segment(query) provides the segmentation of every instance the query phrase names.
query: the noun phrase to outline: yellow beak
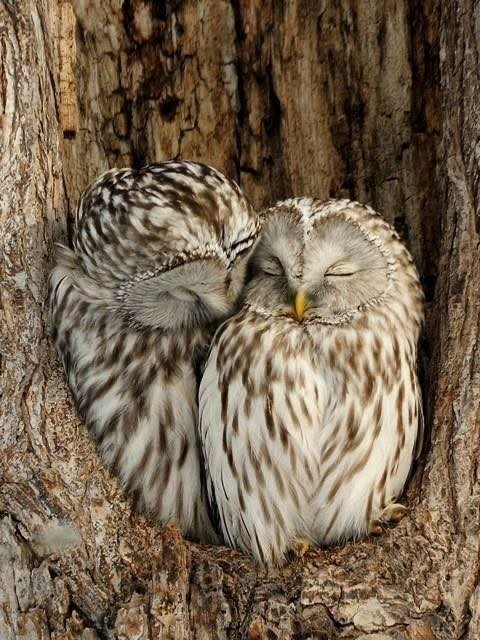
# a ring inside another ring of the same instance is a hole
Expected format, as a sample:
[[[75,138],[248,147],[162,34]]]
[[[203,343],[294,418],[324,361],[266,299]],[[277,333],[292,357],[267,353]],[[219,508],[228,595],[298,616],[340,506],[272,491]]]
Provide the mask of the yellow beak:
[[[301,290],[296,293],[294,302],[295,314],[298,321],[302,321],[305,312],[308,307],[308,299],[305,293]]]

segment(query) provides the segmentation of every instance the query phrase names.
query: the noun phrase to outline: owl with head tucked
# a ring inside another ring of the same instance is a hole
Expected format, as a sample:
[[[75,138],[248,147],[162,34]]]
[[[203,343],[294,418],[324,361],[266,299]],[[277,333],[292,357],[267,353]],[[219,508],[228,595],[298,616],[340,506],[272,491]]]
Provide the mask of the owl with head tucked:
[[[200,388],[200,431],[207,471],[210,498],[216,505],[224,541],[249,553],[266,566],[280,564],[290,550],[302,549],[308,543],[330,544],[381,530],[382,522],[399,520],[405,510],[398,502],[422,437],[421,398],[416,371],[417,344],[423,316],[423,297],[414,263],[394,229],[370,208],[348,200],[322,202],[305,198],[282,201],[264,213],[261,237],[251,256],[241,310],[221,325],[214,338]]]
[[[49,305],[53,334],[76,404],[103,456],[139,507],[160,521],[174,520],[186,536],[207,540],[215,538],[207,510],[197,426],[198,420],[197,398],[199,367],[216,324],[232,313],[243,284],[248,255],[259,230],[258,218],[237,185],[214,169],[196,162],[168,162],[153,164],[140,169],[113,169],[101,175],[81,196],[76,213],[73,250],[60,245],[49,283]]]

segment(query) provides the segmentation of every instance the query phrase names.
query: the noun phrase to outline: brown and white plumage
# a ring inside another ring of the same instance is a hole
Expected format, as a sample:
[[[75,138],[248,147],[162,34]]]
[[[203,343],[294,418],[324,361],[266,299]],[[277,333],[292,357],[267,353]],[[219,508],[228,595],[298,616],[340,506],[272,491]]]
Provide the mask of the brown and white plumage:
[[[277,564],[298,539],[329,543],[365,534],[376,520],[392,512],[392,506],[404,488],[420,433],[421,400],[416,372],[417,342],[422,321],[422,293],[413,261],[392,227],[370,208],[345,200],[322,202],[306,198],[283,201],[265,212],[261,238],[253,253],[241,311],[218,328],[200,386],[200,429],[212,499],[216,502],[225,541],[248,552],[265,564]]]
[[[174,519],[187,536],[214,539],[202,486],[202,471],[197,429],[198,411],[197,400],[198,368],[216,323],[232,312],[243,283],[247,257],[258,230],[258,219],[236,184],[212,168],[192,162],[163,162],[138,169],[114,169],[100,176],[82,195],[77,209],[73,248],[59,247],[57,263],[50,277],[49,303],[53,333],[76,403],[104,458],[142,509],[161,521]]]

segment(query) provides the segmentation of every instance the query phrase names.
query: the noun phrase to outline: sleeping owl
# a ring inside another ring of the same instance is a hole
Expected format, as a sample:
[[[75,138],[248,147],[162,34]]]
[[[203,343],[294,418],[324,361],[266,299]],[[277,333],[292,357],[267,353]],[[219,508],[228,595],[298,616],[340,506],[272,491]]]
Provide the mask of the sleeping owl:
[[[49,285],[49,306],[55,344],[60,355],[78,408],[97,444],[100,452],[139,507],[160,521],[175,520],[185,535],[210,541],[216,538],[210,521],[202,483],[202,470],[197,429],[198,416],[197,395],[199,365],[216,324],[232,312],[243,283],[247,258],[259,228],[258,218],[237,185],[214,169],[196,162],[170,162],[155,163],[140,169],[113,169],[103,174],[82,194],[76,213],[73,250],[60,245]]]
[[[259,562],[269,565],[281,564],[287,552],[308,543],[329,544],[377,531],[381,522],[398,520],[406,510],[398,502],[422,437],[421,396],[416,372],[417,342],[422,322],[422,291],[413,261],[394,229],[369,207],[345,200],[323,202],[307,198],[282,201],[264,213],[262,235],[250,259],[241,310],[222,324],[215,335],[199,391],[200,427],[210,498],[216,504],[222,533],[227,543],[252,554]]]

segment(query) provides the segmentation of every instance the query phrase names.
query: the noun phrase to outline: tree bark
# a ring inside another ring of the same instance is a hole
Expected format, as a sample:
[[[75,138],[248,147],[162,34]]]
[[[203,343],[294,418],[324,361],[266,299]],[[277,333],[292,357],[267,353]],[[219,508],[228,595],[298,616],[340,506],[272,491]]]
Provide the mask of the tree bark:
[[[308,1],[146,0],[64,1],[51,0],[0,0],[1,264],[0,439],[0,639],[127,638],[271,638],[474,639],[480,637],[479,551],[480,347],[480,171],[480,13],[477,0],[372,0]],[[378,539],[310,551],[305,560],[268,574],[237,551],[185,543],[172,525],[162,529],[132,513],[114,478],[105,470],[75,411],[45,327],[44,300],[54,241],[66,237],[77,196],[100,171],[112,166],[137,165],[173,156],[208,162],[238,180],[257,208],[289,195],[348,196],[370,203],[398,228],[409,244],[421,273],[428,303],[425,336],[427,442],[406,494],[409,516]],[[64,551],[38,547],[39,534],[54,523],[72,523],[81,540]]]

